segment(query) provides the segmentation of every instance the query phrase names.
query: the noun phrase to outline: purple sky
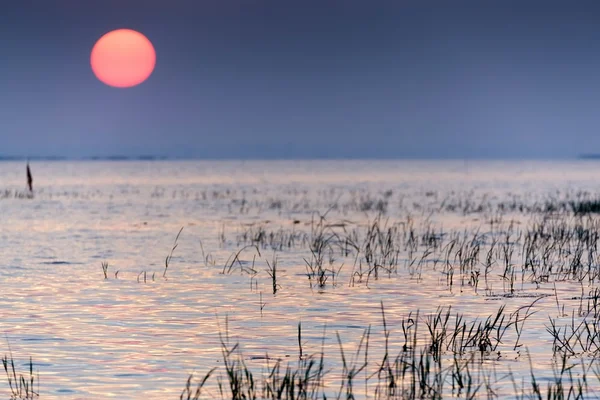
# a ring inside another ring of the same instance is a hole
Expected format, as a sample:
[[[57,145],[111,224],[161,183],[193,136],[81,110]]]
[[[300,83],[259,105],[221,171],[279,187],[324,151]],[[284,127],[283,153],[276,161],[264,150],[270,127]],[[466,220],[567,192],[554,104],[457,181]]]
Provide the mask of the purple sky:
[[[76,157],[149,154],[173,157],[227,158],[483,158],[488,157],[555,158],[600,151],[600,22],[600,1],[504,1],[258,0],[5,0],[0,12],[0,155]],[[133,89],[114,89],[96,80],[89,66],[89,55],[94,42],[107,31],[124,27],[141,31],[155,44],[158,66],[148,81]]]

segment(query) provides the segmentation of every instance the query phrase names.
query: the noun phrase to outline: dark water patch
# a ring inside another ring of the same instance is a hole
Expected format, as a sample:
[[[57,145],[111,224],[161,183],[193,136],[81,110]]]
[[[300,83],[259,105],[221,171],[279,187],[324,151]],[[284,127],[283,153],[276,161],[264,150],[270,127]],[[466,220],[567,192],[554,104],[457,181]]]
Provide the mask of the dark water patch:
[[[57,393],[75,393],[75,391],[70,389],[60,389],[55,392]]]
[[[33,366],[36,367],[51,367],[55,364],[47,363],[33,362]],[[28,363],[23,364],[23,366],[28,368],[30,364],[29,365],[29,361]]]
[[[116,374],[112,376],[120,378],[131,377],[142,377],[146,376],[144,374],[134,373],[125,373],[121,374]]]
[[[33,342],[34,341],[64,341],[67,339],[61,338],[41,338],[28,337],[20,339],[23,341]]]
[[[47,262],[42,262],[39,264],[46,265],[83,265],[83,263],[78,262],[60,261],[45,261]]]
[[[282,359],[277,357],[271,357],[266,355],[264,356],[252,356],[247,359],[255,361],[260,360],[270,361],[270,360],[278,362],[282,361]],[[289,357],[289,355],[286,355],[286,357]]]
[[[330,328],[339,329],[365,329],[365,327],[354,325],[336,324],[332,325],[327,326]]]

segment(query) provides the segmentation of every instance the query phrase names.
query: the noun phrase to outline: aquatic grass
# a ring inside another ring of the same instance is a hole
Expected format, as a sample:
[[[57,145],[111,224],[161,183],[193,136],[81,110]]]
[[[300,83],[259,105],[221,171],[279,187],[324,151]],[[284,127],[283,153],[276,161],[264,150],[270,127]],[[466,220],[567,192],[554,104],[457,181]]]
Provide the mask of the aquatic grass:
[[[361,371],[367,367],[368,363],[367,359],[369,338],[371,328],[366,329],[361,337],[357,350],[350,363],[347,361],[343,347],[342,341],[338,331],[336,334],[337,340],[339,345],[342,362],[342,369],[340,387],[339,393],[341,394],[345,389],[345,395],[346,399],[354,399],[353,388],[354,384],[354,380]],[[364,345],[364,359],[362,363],[358,365],[356,364],[360,355]]]
[[[107,278],[108,280],[108,276],[107,274],[109,265],[108,262],[102,262],[101,265],[105,281]]]
[[[271,279],[272,293],[275,295],[280,287],[282,286],[277,283],[277,258],[275,254],[273,254],[273,257],[271,262],[270,263],[267,259],[266,262],[268,267],[267,272],[267,273]]]
[[[518,296],[533,286],[540,288],[543,284],[568,280],[595,282],[600,278],[597,244],[600,233],[600,224],[590,219],[575,218],[565,208],[545,206],[540,208],[532,223],[524,228],[518,228],[514,221],[505,219],[500,211],[485,222],[493,230],[480,233],[481,226],[464,232],[451,231],[445,232],[426,219],[418,226],[410,214],[402,221],[392,223],[380,213],[363,227],[346,220],[330,222],[327,213],[338,208],[332,206],[325,214],[313,213],[307,232],[301,229],[299,220],[291,220],[291,229],[275,226],[271,227],[269,222],[254,224],[238,238],[238,243],[252,243],[257,249],[269,247],[275,249],[305,248],[309,254],[303,258],[310,286],[323,290],[330,282],[334,286],[345,260],[349,258],[353,266],[348,279],[350,287],[362,284],[369,286],[369,281],[379,279],[382,272],[389,278],[402,272],[400,254],[405,253],[404,269],[410,276],[420,282],[424,272],[439,271],[444,276],[450,293],[457,287],[462,291],[470,287],[475,294],[479,293],[481,279],[485,284],[485,296],[497,296],[493,290],[497,275],[505,297]],[[235,255],[224,264],[223,273],[231,273],[234,266],[239,266],[241,271],[255,276],[257,271],[241,262]],[[333,268],[333,261],[339,254],[343,261]],[[495,268],[503,268],[495,274]]]
[[[223,359],[223,367],[226,378],[226,384],[218,378],[217,386],[222,399],[314,399],[321,398],[324,372],[323,352],[310,355],[302,355],[301,336],[301,325],[298,323],[298,342],[300,350],[300,356],[297,362],[297,368],[293,368],[290,363],[283,369],[281,360],[277,360],[272,367],[267,366],[267,374],[256,375],[246,364],[238,343],[232,345],[229,340],[227,317],[225,332],[219,331],[219,337]],[[204,386],[208,379],[218,368],[214,368],[197,384],[200,389]],[[184,390],[187,395],[190,391],[192,376],[190,376]],[[267,365],[271,358],[266,354]]]
[[[143,270],[145,271],[141,271],[137,276],[137,282],[140,283],[140,281],[143,281],[143,283],[147,283],[147,271]],[[153,272],[151,278],[152,281],[155,281],[155,272]],[[143,279],[140,278],[143,276]]]
[[[165,268],[163,274],[163,278],[167,279],[166,278],[167,271],[169,266],[172,259],[173,253],[177,247],[178,245],[178,240],[180,235],[184,228],[183,226],[179,231],[175,239],[174,244],[169,254],[165,259]]]
[[[452,395],[458,397],[464,397],[466,399],[473,399],[477,398],[477,394],[484,384],[479,376],[474,376],[472,371],[478,364],[474,363],[474,355],[465,360],[455,355],[453,359],[454,362],[451,368],[451,379]],[[488,398],[491,392],[488,389]]]
[[[202,257],[205,267],[209,267],[210,266],[212,267],[216,265],[216,261],[213,257],[211,253],[205,253],[204,247],[202,242],[200,239],[200,246],[202,254]]]
[[[570,323],[560,327],[557,324],[556,319],[549,317],[550,326],[546,325],[546,329],[553,339],[553,352],[556,354],[562,354],[568,356],[574,356],[584,354],[591,355],[595,357],[600,355],[600,327],[597,320],[591,320],[586,317],[577,322],[574,311],[571,316]]]
[[[541,213],[540,218],[524,229],[518,229],[512,220],[503,222],[502,213],[488,220],[492,231],[480,233],[481,226],[465,232],[444,231],[425,219],[419,227],[410,215],[403,221],[392,223],[380,213],[365,226],[355,225],[348,221],[330,222],[327,217],[329,211],[323,214],[313,214],[308,232],[296,228],[301,221],[293,220],[291,229],[276,227],[268,228],[268,222],[250,228],[238,237],[238,243],[250,243],[258,249],[268,247],[278,250],[297,248],[306,248],[310,255],[304,258],[310,285],[322,289],[328,284],[328,280],[339,277],[339,267],[333,268],[332,260],[338,255],[344,260],[350,257],[353,265],[348,285],[368,284],[371,279],[378,280],[382,272],[389,278],[399,273],[400,255],[403,251],[407,257],[404,261],[405,271],[417,281],[421,280],[424,270],[436,270],[441,266],[440,272],[446,279],[446,283],[451,293],[458,284],[461,291],[470,286],[476,295],[483,277],[486,295],[493,295],[491,274],[496,267],[503,267],[497,275],[501,277],[502,288],[506,296],[516,296],[530,283],[537,286],[554,281],[572,280],[593,282],[599,279],[597,242],[600,235],[600,224],[589,219],[575,218],[567,212],[547,214]],[[224,273],[229,273],[237,261],[235,257],[225,264]]]
[[[195,376],[191,373],[186,383],[186,385],[182,392],[180,396],[180,400],[200,400],[201,398],[202,390],[206,382],[217,368],[215,367],[206,373],[200,381],[196,385],[195,391],[192,387],[192,380]]]
[[[523,380],[519,388],[512,371],[510,374],[514,389],[514,398],[522,400],[529,399],[550,399],[554,400],[575,399],[583,399],[598,398],[598,394],[594,387],[589,384],[590,371],[592,371],[597,378],[600,378],[597,373],[597,360],[594,359],[588,362],[584,361],[577,364],[568,363],[568,358],[563,355],[559,360],[560,364],[555,365],[553,369],[553,378],[546,380],[546,385],[542,386],[538,381],[534,373],[531,357],[528,351],[528,356],[530,368],[530,378],[529,383]],[[578,366],[582,369],[577,375],[572,372]]]
[[[194,387],[191,375],[185,390],[187,398],[207,397],[216,375],[222,398],[322,398],[326,396],[322,388],[324,376],[336,383],[334,397],[359,397],[358,375],[365,373],[365,392],[376,398],[440,398],[450,396],[493,398],[497,379],[486,368],[491,360],[500,359],[506,351],[523,349],[521,339],[525,323],[536,311],[534,305],[553,289],[561,318],[551,320],[547,331],[554,339],[553,352],[555,356],[575,362],[599,356],[597,324],[600,293],[596,287],[600,274],[600,259],[597,247],[600,223],[585,215],[577,215],[555,202],[541,203],[532,219],[519,226],[493,204],[478,200],[463,199],[454,203],[457,213],[477,213],[480,222],[463,229],[445,231],[429,219],[428,213],[433,205],[421,204],[420,213],[406,214],[395,220],[381,212],[364,224],[335,219],[333,214],[315,214],[310,224],[303,225],[300,219],[291,220],[292,228],[271,227],[267,222],[256,224],[238,236],[245,246],[231,255],[221,271],[228,274],[238,271],[250,275],[250,287],[258,289],[254,276],[267,272],[273,294],[281,290],[279,260],[288,255],[280,253],[265,261],[267,269],[255,268],[256,256],[261,257],[261,250],[267,248],[282,252],[292,249],[305,252],[306,271],[312,286],[322,288],[335,285],[345,261],[353,265],[349,281],[351,286],[362,284],[376,288],[379,279],[413,280],[416,284],[431,276],[445,278],[448,288],[456,298],[464,291],[482,301],[503,301],[495,313],[471,318],[443,306],[433,313],[393,316],[399,325],[399,335],[393,339],[381,304],[385,349],[383,359],[369,359],[368,347],[377,341],[370,327],[354,358],[349,357],[348,346],[342,342],[343,332],[335,332],[341,361],[334,373],[322,368],[323,352],[310,356],[310,345],[302,341],[302,325],[298,324],[298,361],[286,364],[278,359],[274,366],[267,356],[268,368],[262,375],[241,354],[241,348],[222,340],[222,357],[230,359],[226,366],[213,369]],[[571,368],[566,366],[545,388],[533,373],[521,388],[516,388],[514,396],[539,398],[582,395],[590,391],[586,381],[569,375]],[[579,301],[568,325],[561,326],[566,304],[560,304],[555,285],[574,282],[581,286],[581,296],[568,299]],[[533,213],[534,208],[514,200],[505,210]],[[510,313],[512,301],[532,296],[533,302]],[[245,212],[266,205],[244,200],[239,212]],[[283,212],[289,203],[271,198],[277,212]],[[202,258],[206,267],[215,266],[216,262],[205,254],[201,242]],[[165,277],[181,230],[165,263]],[[223,224],[221,246],[234,245],[235,241],[227,241]],[[330,210],[341,210],[345,205],[338,199]],[[146,282],[146,271],[141,271],[137,279]],[[264,305],[260,291],[261,317]],[[108,263],[102,273],[107,278]],[[493,288],[500,288],[500,294],[495,294]],[[245,250],[251,250],[252,261]],[[480,292],[485,283],[485,296]],[[455,200],[448,199],[447,207]]]
[[[514,312],[509,314],[505,313],[505,305],[500,306],[496,313],[489,316],[484,320],[476,319],[467,323],[465,316],[458,313],[451,318],[451,307],[439,307],[435,313],[427,315],[424,321],[428,331],[427,349],[436,361],[441,359],[447,351],[456,356],[462,356],[469,353],[479,352],[482,358],[494,353],[500,354],[498,348],[500,344],[506,344],[503,338],[509,330],[515,329],[516,340],[513,346],[513,351],[520,347],[519,343],[525,321],[536,313],[530,309],[542,298],[540,297],[528,305],[521,307]],[[520,314],[524,311],[525,315]]]
[[[300,321],[298,324],[297,338],[298,342],[298,347],[299,359],[302,359],[303,357],[302,337],[302,332],[301,323]]]
[[[305,257],[304,261],[306,265],[306,275],[309,281],[310,287],[313,288],[313,281],[321,289],[325,288],[329,275],[327,269],[323,265],[323,255],[321,252],[315,253],[311,248],[311,257],[308,261]]]
[[[221,272],[223,274],[231,274],[236,263],[239,267],[241,272],[249,274],[253,276],[257,274],[257,272],[254,266],[257,254],[260,258],[261,256],[260,250],[258,246],[254,244],[250,245],[247,245],[243,247],[229,256],[225,263]],[[257,252],[253,257],[252,263],[250,267],[244,265],[240,259],[240,254],[249,249],[253,249]]]
[[[242,232],[236,236],[236,241],[238,246],[243,245],[255,245],[263,249],[269,248],[274,251],[278,251],[289,250],[295,248],[308,240],[308,232],[296,231],[295,227],[298,223],[293,223],[291,229],[277,228],[269,229],[267,221],[259,224],[251,224]]]
[[[595,364],[595,359],[574,363],[564,354],[557,362],[553,380],[548,380],[545,387],[541,385],[530,361],[530,376],[518,383],[513,374],[498,376],[493,369],[487,369],[479,351],[470,352],[466,358],[452,349],[461,347],[445,346],[451,350],[450,358],[443,356],[429,344],[420,347],[417,330],[418,312],[402,320],[404,343],[397,355],[393,355],[390,345],[390,330],[386,321],[385,311],[381,303],[383,346],[383,358],[378,361],[370,358],[372,328],[366,328],[361,336],[353,356],[349,358],[340,333],[335,333],[341,361],[338,373],[325,367],[325,353],[322,348],[318,353],[305,355],[302,349],[301,324],[298,324],[298,338],[299,356],[297,361],[284,363],[278,359],[271,365],[272,358],[265,356],[267,367],[261,374],[248,366],[242,354],[239,343],[231,344],[227,331],[227,318],[225,333],[219,333],[223,359],[222,366],[211,369],[198,383],[196,389],[192,389],[192,374],[188,378],[181,399],[200,399],[200,393],[205,393],[205,397],[216,397],[208,394],[215,385],[209,382],[209,378],[217,375],[216,387],[221,399],[313,399],[338,398],[353,399],[366,396],[376,399],[442,399],[451,397],[470,399],[498,397],[498,386],[507,384],[506,379],[512,380],[513,392],[511,398],[526,399],[564,399],[589,398],[595,394],[594,389],[600,382],[600,370]],[[493,327],[490,331],[502,331],[505,324],[502,317],[504,313],[502,308],[480,324],[449,323],[451,317],[448,308],[422,318],[431,326],[435,325],[440,329],[452,326],[468,326],[470,333],[464,337],[475,337],[482,334],[486,327]],[[452,340],[461,343],[467,342],[449,333],[439,337],[448,343]],[[364,391],[359,394],[355,391],[360,387],[357,380],[364,371]],[[578,364],[582,371],[577,375],[573,371]],[[503,334],[494,333],[495,339],[499,339]],[[330,376],[334,376],[338,383],[332,382]],[[595,378],[598,382],[590,383],[590,378]],[[223,372],[226,380],[218,378]],[[326,380],[331,384],[325,385]]]
[[[596,214],[600,213],[600,199],[594,198],[596,199],[572,200],[567,203],[575,215],[579,215],[586,214]]]
[[[34,199],[35,195],[34,196],[34,192],[28,190],[28,191],[5,189],[4,191],[0,191],[0,200],[3,199],[24,199],[29,200]]]
[[[586,300],[587,300],[587,306],[585,311],[582,310],[582,314],[590,316],[593,320],[598,320],[600,316],[600,288],[592,288],[588,293]],[[583,295],[582,298],[583,300]]]

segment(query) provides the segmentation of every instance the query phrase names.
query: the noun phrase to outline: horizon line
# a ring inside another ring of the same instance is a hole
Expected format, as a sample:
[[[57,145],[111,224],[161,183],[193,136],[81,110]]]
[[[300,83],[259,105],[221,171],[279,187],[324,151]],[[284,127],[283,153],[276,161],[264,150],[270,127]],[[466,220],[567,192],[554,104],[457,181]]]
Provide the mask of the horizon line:
[[[600,153],[589,153],[572,156],[547,157],[531,156],[527,157],[519,156],[469,157],[449,156],[445,157],[423,156],[372,157],[340,156],[322,157],[324,156],[305,157],[301,156],[295,157],[272,157],[266,156],[244,157],[218,157],[184,156],[146,155],[117,155],[76,156],[52,155],[45,156],[43,155],[30,156],[12,155],[0,155],[0,162],[21,161],[286,161],[339,160],[358,161],[362,160],[377,161],[398,161],[407,160],[416,161],[421,160],[425,161],[444,160],[468,161],[521,160],[600,160]]]

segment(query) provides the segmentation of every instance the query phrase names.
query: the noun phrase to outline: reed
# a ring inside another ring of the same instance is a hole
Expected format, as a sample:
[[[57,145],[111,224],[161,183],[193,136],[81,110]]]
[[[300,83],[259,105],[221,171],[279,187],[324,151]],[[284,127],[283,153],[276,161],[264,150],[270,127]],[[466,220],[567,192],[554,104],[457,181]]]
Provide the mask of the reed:
[[[163,274],[163,278],[166,278],[167,271],[169,267],[170,263],[172,259],[173,253],[177,247],[178,245],[178,240],[180,235],[183,230],[183,226],[179,231],[176,237],[172,248],[169,254],[165,259],[165,268]],[[145,271],[144,273],[144,282],[145,280]]]
[[[496,398],[497,387],[510,376],[496,376],[486,366],[514,351],[517,362],[525,348],[522,338],[528,321],[541,301],[553,290],[559,317],[549,316],[546,331],[552,340],[552,354],[559,365],[552,380],[540,381],[531,366],[531,375],[520,382],[513,381],[513,398],[580,398],[596,394],[589,381],[600,375],[594,363],[600,354],[600,291],[597,287],[600,276],[600,222],[589,215],[597,212],[595,201],[580,197],[553,197],[532,201],[516,198],[494,203],[462,193],[450,194],[445,198],[435,191],[425,196],[432,202],[415,205],[394,202],[394,192],[373,194],[358,190],[343,200],[336,192],[318,198],[316,205],[325,204],[328,212],[308,214],[313,204],[306,205],[294,218],[278,226],[266,221],[246,226],[227,239],[225,225],[219,233],[219,244],[232,254],[222,266],[200,245],[205,268],[217,267],[224,275],[239,272],[250,276],[250,289],[258,291],[258,280],[264,277],[273,295],[295,289],[281,286],[280,259],[287,264],[286,251],[302,255],[310,287],[335,289],[342,274],[346,274],[350,286],[376,287],[380,280],[405,279],[416,284],[431,276],[440,279],[442,290],[503,301],[490,315],[468,316],[451,307],[440,307],[433,313],[414,311],[402,316],[394,315],[399,334],[394,338],[381,302],[382,337],[377,337],[377,327],[366,327],[353,353],[342,339],[344,332],[335,332],[334,345],[341,362],[332,368],[326,367],[324,350],[314,352],[301,323],[297,325],[298,358],[287,363],[267,357],[269,367],[259,372],[244,358],[240,343],[231,344],[227,336],[220,336],[222,364],[197,377],[190,375],[180,398],[195,399],[213,397],[241,399],[262,398],[280,399],[355,398],[364,393],[373,398]],[[246,213],[269,209],[283,214],[299,204],[285,199],[270,198],[266,201],[247,200],[244,196],[231,210]],[[11,357],[3,360],[12,396],[34,395],[31,359],[29,376],[18,375]],[[476,215],[481,220],[463,229],[445,230],[431,218],[432,212],[456,213],[460,215]],[[556,284],[576,283],[578,297],[559,299]],[[368,213],[366,224],[346,220],[343,213],[356,210]],[[163,274],[165,279],[182,231],[181,227],[166,259]],[[219,190],[202,196],[231,200],[236,194]],[[521,225],[513,222],[511,213],[531,214],[531,219]],[[512,301],[529,297],[535,300],[510,312]],[[141,271],[137,276],[138,282],[155,281],[155,273]],[[273,257],[266,261],[260,253],[266,249],[273,249]],[[104,279],[108,279],[108,262],[101,262]],[[578,303],[572,311],[567,308],[571,299]],[[260,291],[260,313],[266,307]],[[575,375],[576,366],[581,366],[582,372]],[[349,276],[343,265],[351,265]],[[229,249],[237,243],[238,249]]]
[[[517,382],[513,374],[499,376],[482,362],[501,346],[517,348],[517,344],[506,343],[505,331],[514,329],[531,315],[535,302],[510,314],[506,314],[503,307],[484,320],[467,322],[465,317],[459,314],[453,315],[450,308],[438,309],[435,313],[419,318],[419,312],[411,313],[401,320],[402,337],[398,340],[391,340],[391,331],[381,302],[382,338],[379,358],[372,358],[372,327],[365,329],[350,357],[339,331],[335,333],[340,361],[336,370],[326,366],[327,359],[324,351],[325,333],[321,342],[321,351],[306,354],[302,338],[302,325],[297,323],[299,359],[284,364],[280,359],[271,365],[269,355],[265,356],[268,366],[261,374],[246,365],[240,343],[231,344],[227,330],[219,334],[222,350],[222,366],[212,369],[192,388],[193,375],[189,377],[181,398],[196,399],[203,393],[208,397],[219,397],[223,399],[288,399],[360,398],[389,399],[497,398],[499,386],[507,387],[507,379],[512,382],[511,398],[548,398],[552,399],[587,398],[594,395],[594,389],[600,382],[600,369],[594,365],[596,358],[573,365],[570,357],[564,354],[557,360],[554,379],[541,386],[531,365],[529,379]],[[397,354],[392,351],[392,343],[403,343]],[[419,320],[428,328],[422,333],[418,332]],[[576,374],[572,371],[579,364],[582,373]],[[364,385],[358,381],[360,375],[364,375]],[[216,384],[208,382],[217,375]],[[524,311],[525,316],[518,317]]]
[[[15,361],[11,351],[9,354],[3,356],[2,361],[5,372],[10,393],[10,400],[27,400],[39,398],[39,373],[37,378],[33,371],[33,364],[31,356],[28,365],[28,371],[24,373],[18,372],[15,366]],[[37,391],[35,387],[37,383]]]
[[[277,283],[277,258],[275,254],[273,254],[273,257],[271,262],[270,263],[267,259],[266,262],[268,267],[267,272],[267,273],[271,279],[271,282],[272,292],[274,296],[277,292],[277,290],[282,286]]]
[[[108,262],[102,262],[101,265],[104,277],[104,279],[108,279],[108,269],[109,265]]]

